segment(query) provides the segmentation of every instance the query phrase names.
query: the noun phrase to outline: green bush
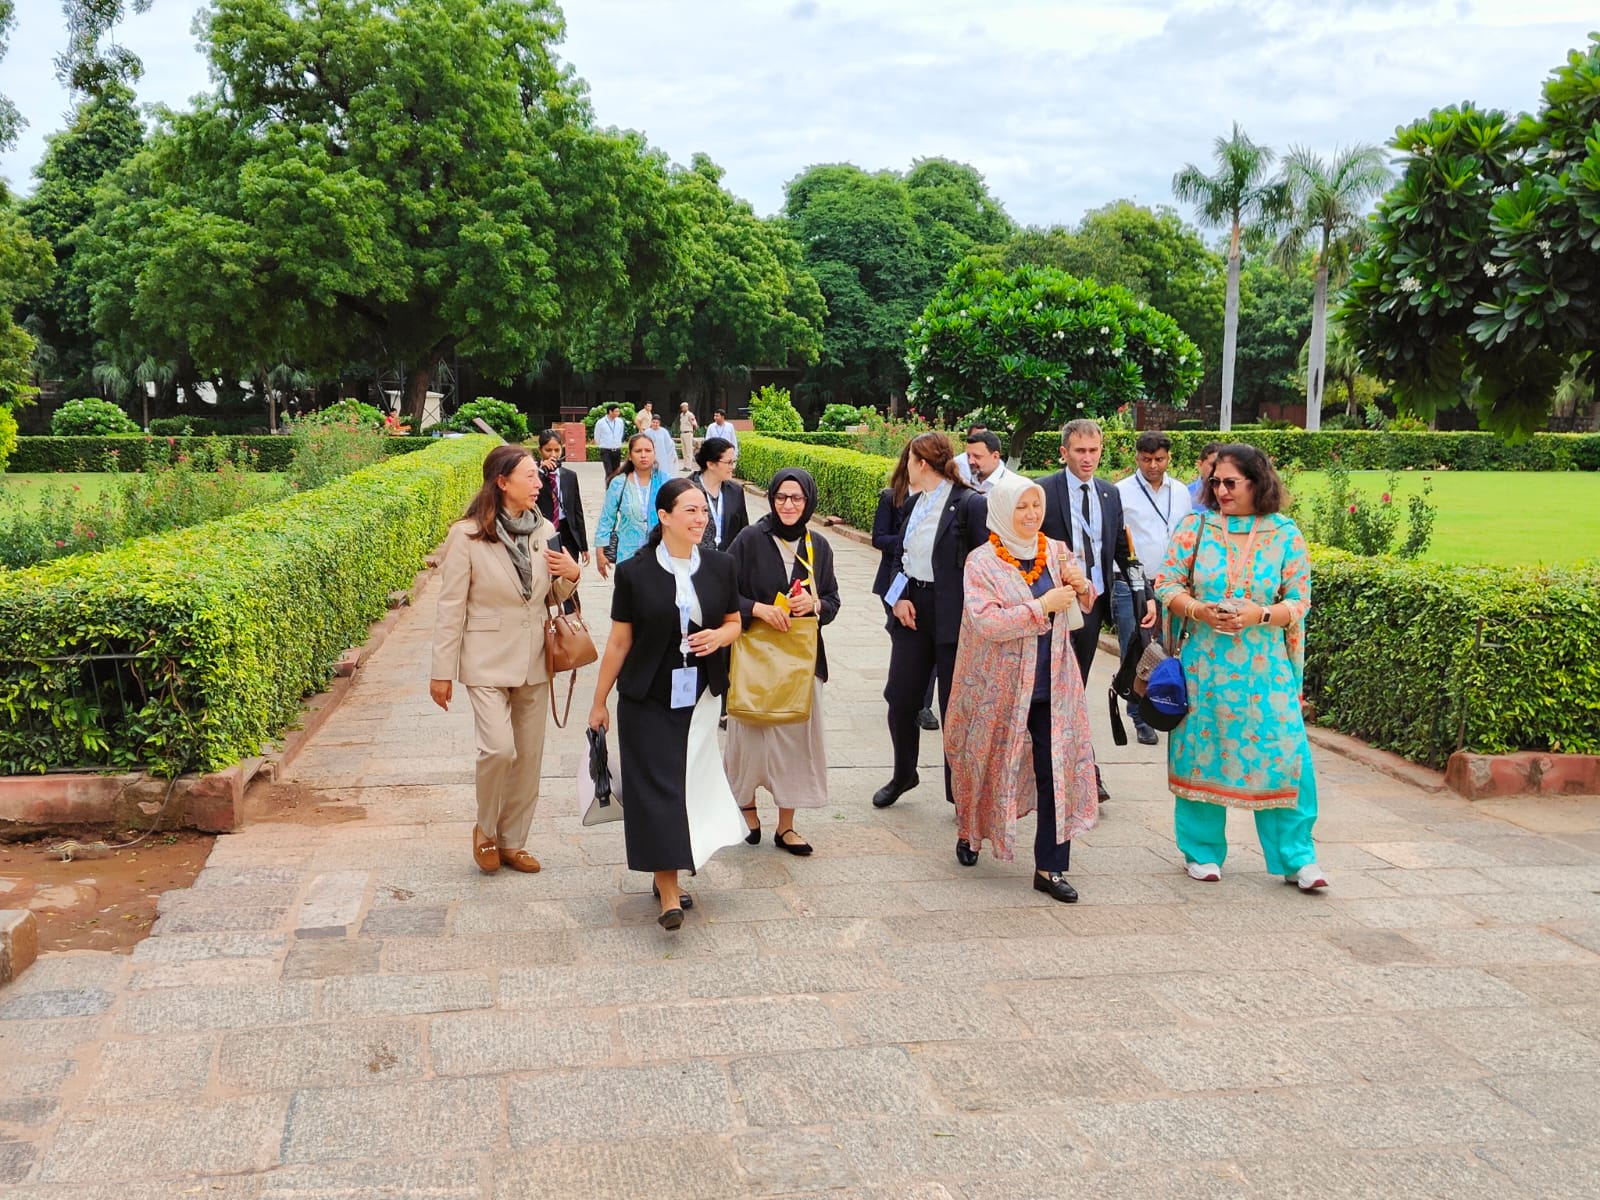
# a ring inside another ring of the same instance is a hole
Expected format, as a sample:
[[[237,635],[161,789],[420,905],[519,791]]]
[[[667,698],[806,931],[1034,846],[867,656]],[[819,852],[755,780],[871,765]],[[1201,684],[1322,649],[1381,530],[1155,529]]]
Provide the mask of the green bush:
[[[766,433],[762,436],[793,443],[841,448],[857,448],[861,440],[861,435],[836,431],[826,431],[821,430],[813,432],[790,433],[786,432]]]
[[[204,412],[191,415],[152,418],[148,424],[151,436],[162,437],[214,436],[219,435],[265,435],[269,433],[267,416],[217,417]]]
[[[270,522],[248,513],[133,542],[103,554],[75,557],[0,576],[0,732],[0,773],[36,772],[58,767],[150,767],[159,771],[216,770],[256,753],[299,715],[301,699],[325,686],[342,651],[365,640],[370,624],[384,613],[389,592],[406,587],[479,485],[488,438],[436,440],[424,453],[406,455],[274,505]],[[56,660],[74,655],[135,655],[96,672]]]
[[[507,442],[522,442],[529,436],[529,428],[526,416],[512,404],[490,397],[481,397],[462,405],[444,423],[446,428],[456,432],[475,433],[479,431],[473,420],[481,419]]]
[[[324,408],[309,412],[295,419],[296,428],[303,428],[309,425],[344,425],[353,424],[361,428],[379,430],[385,426],[385,415],[378,407],[347,396]]]
[[[1437,509],[1428,498],[1433,488],[1426,478],[1420,495],[1410,496],[1406,535],[1397,548],[1395,543],[1400,531],[1400,511],[1393,501],[1393,494],[1399,490],[1399,473],[1390,471],[1385,489],[1376,501],[1351,484],[1349,472],[1338,459],[1330,464],[1326,489],[1297,511],[1297,518],[1308,540],[1326,547],[1369,556],[1385,555],[1395,551],[1403,560],[1421,556],[1430,542]],[[1293,496],[1293,484],[1285,480]]]
[[[140,428],[119,406],[101,399],[89,397],[67,401],[53,414],[51,420],[51,433],[55,436],[100,436],[141,433]]]
[[[750,397],[749,412],[753,429],[758,432],[802,432],[804,427],[801,416],[792,404],[789,390],[766,384]]]
[[[1438,766],[1455,750],[1459,722],[1465,721],[1465,748],[1485,753],[1533,750],[1600,754],[1600,572],[1591,567],[1568,569],[1453,567],[1387,558],[1360,558],[1318,547],[1313,550],[1313,591],[1305,685],[1321,722],[1412,759]]]
[[[835,403],[826,405],[819,421],[818,431],[842,431],[848,427],[861,424],[863,420],[863,409],[853,405]]]
[[[592,441],[595,435],[595,428],[599,420],[605,417],[609,404],[601,404],[590,409],[584,419],[586,430],[586,436]],[[633,429],[633,421],[637,411],[634,405],[630,403],[622,403],[618,405],[620,418],[624,421],[627,433],[631,433]]]
[[[886,485],[894,464],[893,460],[852,450],[813,445],[746,433],[740,437],[738,470],[740,477],[764,487],[780,468],[787,466],[804,468],[815,477],[818,490],[817,514],[838,517],[858,529],[867,530],[871,528],[880,492]]]
[[[16,448],[18,439],[18,424],[7,405],[0,404],[0,472],[4,472],[10,459]]]
[[[382,461],[386,456],[385,442],[390,439],[382,430],[362,423],[359,414],[349,413],[342,419],[322,422],[300,421],[292,425],[295,454],[289,470],[291,488],[308,491]]]
[[[117,469],[125,471],[142,469],[148,457],[179,451],[198,453],[208,447],[236,462],[250,456],[257,471],[286,472],[294,459],[295,443],[289,436],[164,438],[156,439],[140,435],[105,437],[22,437],[7,468],[13,473],[88,472],[105,471],[114,452]],[[416,451],[436,444],[436,439],[421,437],[386,437],[382,448],[388,456]]]

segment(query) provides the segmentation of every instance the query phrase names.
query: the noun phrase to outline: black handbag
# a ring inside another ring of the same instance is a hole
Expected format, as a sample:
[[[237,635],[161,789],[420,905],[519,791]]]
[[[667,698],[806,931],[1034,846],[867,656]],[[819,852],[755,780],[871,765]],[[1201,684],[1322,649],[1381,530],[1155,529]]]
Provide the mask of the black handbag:
[[[587,787],[580,786],[580,793],[593,793],[579,796],[586,801],[582,817],[582,826],[589,827],[622,819],[622,801],[615,788],[609,766],[605,731],[590,728],[586,730],[588,770]]]

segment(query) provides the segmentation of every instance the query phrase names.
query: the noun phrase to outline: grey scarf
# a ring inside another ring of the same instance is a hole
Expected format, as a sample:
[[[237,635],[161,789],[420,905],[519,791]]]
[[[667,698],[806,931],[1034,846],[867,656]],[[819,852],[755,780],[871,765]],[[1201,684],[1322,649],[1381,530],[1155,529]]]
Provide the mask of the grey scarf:
[[[531,536],[537,529],[542,518],[535,507],[514,518],[502,508],[497,515],[497,532],[500,540],[507,548],[518,570],[524,599],[530,599],[532,594],[532,581]]]

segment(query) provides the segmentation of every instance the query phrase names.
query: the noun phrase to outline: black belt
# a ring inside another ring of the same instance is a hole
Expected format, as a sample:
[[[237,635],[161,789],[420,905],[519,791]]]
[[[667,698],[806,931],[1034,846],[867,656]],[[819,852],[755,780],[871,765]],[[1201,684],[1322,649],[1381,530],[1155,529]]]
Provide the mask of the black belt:
[[[922,581],[908,576],[907,581],[908,587],[914,588],[925,589],[931,588],[934,584],[930,581]]]

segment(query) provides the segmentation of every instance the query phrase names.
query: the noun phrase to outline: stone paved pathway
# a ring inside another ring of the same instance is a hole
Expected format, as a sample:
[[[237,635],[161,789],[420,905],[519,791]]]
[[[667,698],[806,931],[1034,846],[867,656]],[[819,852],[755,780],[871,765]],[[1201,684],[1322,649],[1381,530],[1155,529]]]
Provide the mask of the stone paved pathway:
[[[931,782],[882,814],[867,799],[888,773],[879,691],[888,645],[868,590],[875,556],[836,539],[846,609],[828,635],[835,677],[827,693],[833,808],[801,822],[818,855],[798,860],[762,845],[723,850],[693,886],[702,904],[675,938],[657,929],[647,878],[625,870],[620,827],[580,831],[572,779],[586,693],[580,692],[569,732],[552,731],[534,845],[543,873],[481,877],[470,864],[471,722],[465,705],[441,716],[424,693],[433,596],[422,596],[296,768],[294,779],[366,815],[334,825],[263,824],[221,839],[193,889],[167,894],[155,932],[130,955],[49,955],[0,996],[0,1191],[19,1200],[557,1197],[1098,1197],[1600,1197],[1600,840],[1592,804],[1471,808],[1318,753],[1325,812],[1318,830],[1334,888],[1311,899],[1265,875],[1246,820],[1237,820],[1229,877],[1218,886],[1188,882],[1173,847],[1159,750],[1115,750],[1094,705],[1113,805],[1073,857],[1082,904],[1058,907],[1029,888],[1027,864],[957,867],[951,813]],[[588,609],[603,632],[608,586],[591,580]],[[927,736],[924,779],[936,779],[938,740]],[[598,474],[583,467],[589,506],[598,506]]]

